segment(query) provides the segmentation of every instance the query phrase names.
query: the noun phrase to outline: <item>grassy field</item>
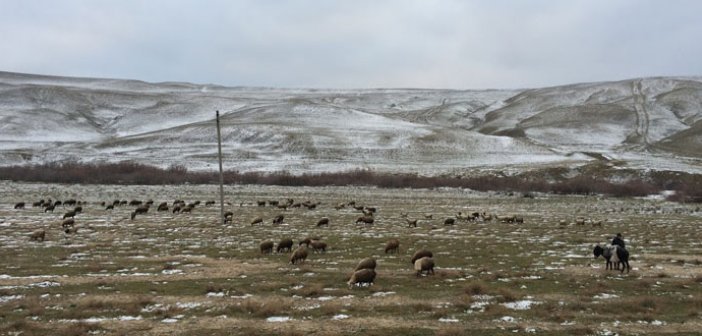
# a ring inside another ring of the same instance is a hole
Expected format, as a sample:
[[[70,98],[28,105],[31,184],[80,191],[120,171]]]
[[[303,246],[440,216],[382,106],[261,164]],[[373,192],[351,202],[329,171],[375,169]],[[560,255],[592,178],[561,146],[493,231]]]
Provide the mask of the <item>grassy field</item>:
[[[0,182],[0,334],[75,335],[85,334],[202,335],[510,335],[515,334],[570,335],[700,334],[702,319],[702,212],[694,205],[682,205],[658,200],[542,195],[531,197],[452,189],[425,190],[346,187],[322,188],[255,186],[225,186],[226,210],[234,213],[233,224],[220,225],[218,206],[204,206],[206,200],[217,200],[217,186],[88,186]],[[317,237],[330,246],[325,253],[310,253],[304,264],[290,265],[290,253],[260,254],[260,242],[292,237],[295,243],[307,237]],[[604,260],[592,258],[593,245],[608,243],[616,232],[622,232],[632,256],[630,274],[604,270]],[[31,204],[41,199],[80,199],[84,211],[75,217],[77,233],[65,234],[61,229],[62,214],[74,207],[57,207],[53,214]],[[357,262],[368,256],[378,259],[377,278],[373,286],[348,288],[346,282]],[[458,221],[451,227],[442,223],[460,211],[523,216],[524,224],[490,221]],[[412,253],[421,248],[432,250],[436,264],[435,275],[416,277],[409,260]],[[98,203],[116,200],[155,200],[147,214],[128,219],[135,207],[123,206],[108,211]],[[155,205],[177,199],[202,202],[189,214],[156,211]],[[257,201],[287,200],[321,202],[316,209],[259,207]],[[333,206],[349,202],[378,209],[373,226],[353,223],[363,213],[348,206],[338,210]],[[399,254],[384,254],[385,243],[394,237],[400,240]],[[29,241],[29,234],[38,229],[46,230],[46,242]],[[408,226],[403,214],[420,221],[417,228]],[[322,216],[330,219],[329,228],[315,225]],[[272,225],[273,217],[284,214],[283,224]],[[251,226],[251,219],[263,217],[263,224]],[[573,224],[578,216],[587,219],[586,225]],[[602,227],[591,226],[590,220],[603,220]],[[25,209],[13,209],[19,201],[27,203]]]

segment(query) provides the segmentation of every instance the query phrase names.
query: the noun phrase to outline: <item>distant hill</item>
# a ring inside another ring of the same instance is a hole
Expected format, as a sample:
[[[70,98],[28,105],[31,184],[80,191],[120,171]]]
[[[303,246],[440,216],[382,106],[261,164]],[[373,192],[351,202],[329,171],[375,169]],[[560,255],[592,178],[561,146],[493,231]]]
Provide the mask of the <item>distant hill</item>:
[[[58,77],[0,72],[0,165],[19,165],[69,160],[86,162],[127,160],[163,167],[182,165],[190,169],[215,169],[217,165],[215,109],[221,113],[225,169],[260,171],[320,172],[367,168],[379,171],[413,172],[430,175],[457,174],[476,169],[519,171],[543,167],[573,166],[597,160],[627,168],[702,172],[702,78],[661,77],[624,80],[615,82],[587,83],[537,89],[465,91],[454,90],[391,89],[344,90],[229,87],[186,83],[150,83],[126,80]]]

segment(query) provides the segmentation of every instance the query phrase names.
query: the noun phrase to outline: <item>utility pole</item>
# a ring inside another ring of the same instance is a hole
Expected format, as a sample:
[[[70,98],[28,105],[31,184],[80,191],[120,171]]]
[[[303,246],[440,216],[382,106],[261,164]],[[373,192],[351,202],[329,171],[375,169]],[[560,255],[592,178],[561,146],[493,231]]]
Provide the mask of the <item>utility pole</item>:
[[[223,175],[222,155],[221,138],[220,123],[219,116],[219,112],[217,109],[216,114],[217,137],[218,145],[219,172],[220,181],[219,185],[220,189],[220,221],[223,226],[225,222],[224,213],[224,207],[223,184],[223,180],[224,182]]]

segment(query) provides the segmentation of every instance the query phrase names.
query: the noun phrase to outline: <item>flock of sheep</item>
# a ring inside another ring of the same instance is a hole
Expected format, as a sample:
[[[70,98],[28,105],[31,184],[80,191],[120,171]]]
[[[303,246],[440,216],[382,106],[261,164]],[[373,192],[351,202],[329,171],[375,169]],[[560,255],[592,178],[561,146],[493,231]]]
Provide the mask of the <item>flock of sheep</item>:
[[[297,247],[293,249],[294,241],[290,238],[285,238],[275,244],[270,239],[259,244],[260,253],[265,254],[272,253],[275,246],[277,253],[290,252],[289,262],[294,265],[306,261],[310,247],[313,252],[326,252],[327,244],[318,238],[306,238],[298,242]],[[82,207],[85,203],[73,199],[62,201],[42,200],[32,203],[32,207],[41,208],[45,212],[52,212],[59,206],[67,206],[74,207],[63,215],[61,227],[65,234],[76,233],[75,217],[82,212]],[[458,221],[479,221],[488,222],[493,220],[505,223],[524,223],[524,217],[516,215],[495,215],[484,212],[475,212],[467,214],[459,212],[453,217],[443,219],[443,225],[454,225]],[[369,285],[373,284],[376,276],[376,260],[372,258],[365,258],[358,263],[348,281],[349,287]],[[597,245],[594,251],[595,257],[603,256],[606,260],[607,270],[622,263],[622,273],[625,268],[629,270],[627,249],[609,245],[604,247]],[[432,251],[421,249],[413,254],[410,260],[416,276],[434,274],[435,264]],[[117,207],[130,206],[135,207],[129,218],[133,220],[139,215],[147,214],[155,202],[151,200],[144,202],[136,200],[116,200],[111,203],[101,202],[100,204],[107,212]],[[261,207],[270,206],[283,210],[305,207],[310,210],[315,209],[322,202],[295,202],[292,198],[284,201],[258,201],[254,204],[238,204],[242,206],[248,205]],[[333,207],[337,210],[349,208],[362,212],[362,216],[357,217],[355,224],[374,224],[377,210],[375,207],[360,206],[353,201],[338,204]],[[175,200],[170,207],[166,201],[156,205],[157,211],[171,211],[175,213],[191,213],[201,202],[186,203],[182,200]],[[397,239],[392,239],[386,242],[385,253],[397,253],[401,242]],[[46,231],[42,229],[31,233],[29,237],[31,241],[43,242],[46,238]],[[407,213],[400,212],[400,217],[405,219],[409,227],[417,227],[418,219],[410,219]],[[317,221],[316,226],[329,226],[331,220],[327,217],[323,217]],[[224,215],[224,222],[232,223],[234,213],[228,210]],[[273,218],[272,224],[282,224],[286,216],[281,214]],[[250,221],[250,225],[257,225],[265,223],[263,217],[257,217]],[[584,225],[586,220],[580,217],[571,224]],[[25,209],[25,202],[15,203],[15,209]],[[594,226],[602,226],[602,221],[589,221]],[[424,214],[424,220],[431,220],[434,215]],[[215,205],[215,201],[206,201],[205,206]],[[566,221],[561,221],[559,225],[567,225]]]

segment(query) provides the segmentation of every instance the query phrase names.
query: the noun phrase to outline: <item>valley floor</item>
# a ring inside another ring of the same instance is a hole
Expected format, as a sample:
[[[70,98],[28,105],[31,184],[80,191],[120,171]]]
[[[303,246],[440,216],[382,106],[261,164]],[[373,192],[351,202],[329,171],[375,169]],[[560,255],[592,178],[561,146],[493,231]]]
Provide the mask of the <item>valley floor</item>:
[[[148,186],[69,185],[1,182],[0,191],[0,334],[204,335],[509,335],[513,334],[578,335],[697,334],[702,328],[702,212],[699,207],[648,199],[539,195],[533,198],[499,193],[481,193],[457,189],[391,189],[344,187],[225,186],[226,211],[233,211],[233,223],[221,225],[218,206],[205,206],[207,200],[218,200],[216,185]],[[307,237],[316,237],[328,244],[327,252],[311,253],[303,264],[290,265],[290,252],[261,254],[259,243],[290,238],[297,242]],[[592,258],[593,246],[609,242],[618,231],[625,235],[633,269],[628,273],[606,270],[604,260]],[[32,206],[32,202],[49,198],[60,201],[72,198],[86,202],[75,220],[77,232],[65,234],[61,227],[64,213],[73,208],[60,206],[52,213]],[[346,283],[356,263],[366,257],[376,257],[378,275],[373,286],[349,288]],[[457,213],[483,212],[499,216],[515,214],[524,218],[524,223],[457,220],[455,225],[444,225],[445,218],[456,218]],[[436,264],[435,275],[415,276],[409,257],[420,248],[432,250]],[[129,219],[134,207],[124,205],[108,211],[98,203],[116,200],[155,200],[148,213]],[[155,205],[177,199],[202,202],[189,213],[156,212]],[[362,213],[347,204],[377,208],[373,225],[354,224]],[[321,202],[315,209],[271,207],[270,201]],[[385,243],[394,237],[400,240],[399,254],[384,254]],[[46,230],[45,242],[29,241],[34,230]],[[331,219],[328,227],[315,226],[322,216]],[[283,224],[272,225],[273,217],[284,214]],[[418,227],[408,227],[406,219],[418,219]],[[256,216],[264,219],[262,224],[250,225]],[[26,203],[25,209],[13,209],[20,200]],[[585,218],[585,225],[574,224],[579,217]]]

